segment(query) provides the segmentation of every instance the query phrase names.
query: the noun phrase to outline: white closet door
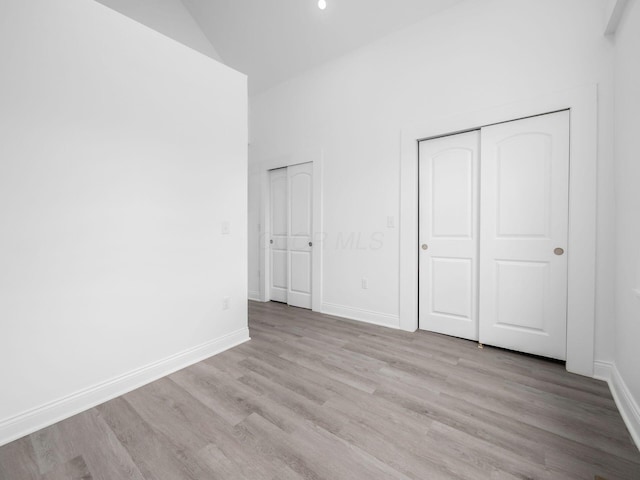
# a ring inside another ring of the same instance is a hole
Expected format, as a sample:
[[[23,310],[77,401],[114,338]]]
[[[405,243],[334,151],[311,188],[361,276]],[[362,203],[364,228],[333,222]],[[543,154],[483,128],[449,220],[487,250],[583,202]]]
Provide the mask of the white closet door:
[[[313,163],[305,163],[287,168],[289,201],[288,226],[289,237],[288,246],[288,289],[287,296],[289,305],[310,309],[311,305],[312,231],[312,181]]]
[[[569,161],[569,112],[560,112],[496,125],[481,129],[481,179],[480,322],[480,342],[529,353],[560,359],[566,359],[567,258]]]
[[[477,271],[478,249],[478,181],[479,169],[478,162],[480,133],[476,131],[420,142],[420,224],[419,325],[422,329],[473,340],[478,340],[477,306],[478,300]]]
[[[288,209],[288,196],[287,187],[288,181],[286,168],[284,168],[270,171],[270,228],[271,232],[270,243],[270,296],[271,300],[287,303],[287,295],[288,283],[287,279],[288,271],[288,252],[287,247],[288,225],[287,215]]]

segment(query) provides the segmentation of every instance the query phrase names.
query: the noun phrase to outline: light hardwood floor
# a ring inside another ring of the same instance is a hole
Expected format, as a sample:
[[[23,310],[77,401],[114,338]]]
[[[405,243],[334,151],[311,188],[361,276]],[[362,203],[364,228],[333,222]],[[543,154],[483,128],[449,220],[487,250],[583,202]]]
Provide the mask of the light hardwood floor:
[[[411,334],[325,316],[282,305],[250,303],[250,342],[0,448],[0,479],[332,479],[590,479],[640,479],[640,453],[633,444],[605,383],[567,373],[562,364],[487,347],[480,351],[475,343],[424,332]]]

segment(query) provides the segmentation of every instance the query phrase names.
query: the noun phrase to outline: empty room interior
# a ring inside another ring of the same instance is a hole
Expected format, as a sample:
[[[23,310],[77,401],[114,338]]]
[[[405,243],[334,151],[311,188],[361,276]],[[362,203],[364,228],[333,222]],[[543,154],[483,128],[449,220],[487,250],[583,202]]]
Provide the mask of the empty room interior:
[[[640,132],[640,0],[0,0],[0,480],[347,479],[640,480],[640,156],[634,144]]]

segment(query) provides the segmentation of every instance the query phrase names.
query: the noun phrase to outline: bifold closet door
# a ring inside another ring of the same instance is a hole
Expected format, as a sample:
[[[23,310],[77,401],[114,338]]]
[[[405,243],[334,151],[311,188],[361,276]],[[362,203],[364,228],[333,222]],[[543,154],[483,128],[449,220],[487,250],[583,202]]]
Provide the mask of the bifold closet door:
[[[286,303],[288,286],[288,244],[288,186],[287,169],[283,168],[270,171],[270,201],[269,205],[270,213],[270,300]]]
[[[312,260],[312,183],[313,163],[306,163],[293,166],[287,168],[288,186],[288,288],[287,297],[289,305],[311,309],[311,284],[312,278],[311,274]]]
[[[480,297],[479,315],[480,323],[480,342],[519,351],[560,359],[566,359],[568,199],[569,173],[569,112],[565,111],[486,127],[481,130],[481,176]]]
[[[479,130],[420,142],[419,148],[420,194],[420,240],[421,244],[419,272],[419,327],[422,329],[473,340],[478,340],[478,318],[477,314],[478,294],[478,225],[479,147],[480,135]]]

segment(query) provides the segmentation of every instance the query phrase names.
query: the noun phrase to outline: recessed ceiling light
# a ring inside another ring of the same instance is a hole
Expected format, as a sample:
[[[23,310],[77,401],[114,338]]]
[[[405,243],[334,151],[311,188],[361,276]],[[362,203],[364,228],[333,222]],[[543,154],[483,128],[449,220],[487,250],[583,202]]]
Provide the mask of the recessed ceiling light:
[[[318,7],[322,10],[326,9],[327,5],[326,0],[319,0],[318,3]]]

